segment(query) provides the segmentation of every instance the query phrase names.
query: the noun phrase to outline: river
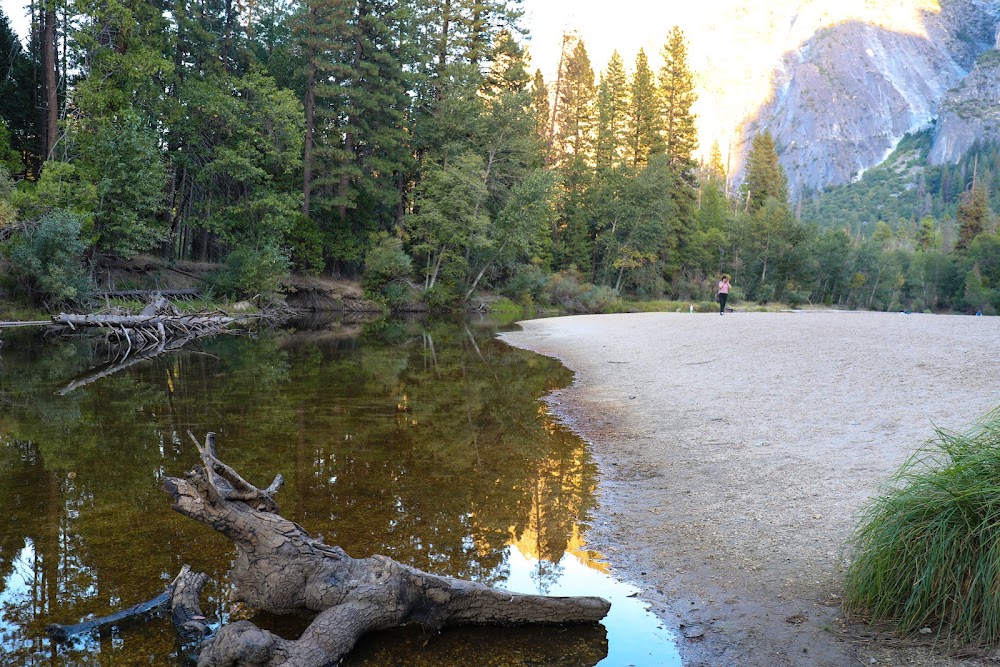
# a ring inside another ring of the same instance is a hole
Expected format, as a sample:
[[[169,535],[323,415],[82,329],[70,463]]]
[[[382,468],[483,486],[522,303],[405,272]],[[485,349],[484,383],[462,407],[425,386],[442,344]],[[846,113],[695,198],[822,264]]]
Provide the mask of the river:
[[[164,476],[180,476],[199,461],[190,437],[216,431],[219,456],[257,486],[266,487],[278,472],[286,481],[277,498],[282,514],[358,558],[379,553],[428,571],[471,579],[517,591],[604,596],[613,602],[612,612],[600,627],[455,629],[436,634],[408,628],[365,638],[344,664],[355,666],[559,665],[563,667],[679,664],[671,637],[628,585],[610,577],[606,561],[586,544],[588,516],[598,501],[598,470],[588,446],[549,413],[541,397],[573,380],[570,372],[555,361],[496,341],[497,325],[486,320],[458,321],[383,320],[366,323],[329,322],[244,336],[222,336],[87,383],[111,358],[96,339],[46,340],[33,332],[4,333],[0,350],[0,504],[10,518],[0,524],[0,665],[133,665],[176,666],[187,661],[170,622],[161,618],[54,646],[44,630],[49,623],[73,623],[133,605],[160,593],[185,563],[211,576],[201,599],[207,617],[221,623],[244,617],[285,636],[294,636],[309,620],[273,618],[230,603],[226,573],[236,552],[220,535],[170,510],[161,482]]]

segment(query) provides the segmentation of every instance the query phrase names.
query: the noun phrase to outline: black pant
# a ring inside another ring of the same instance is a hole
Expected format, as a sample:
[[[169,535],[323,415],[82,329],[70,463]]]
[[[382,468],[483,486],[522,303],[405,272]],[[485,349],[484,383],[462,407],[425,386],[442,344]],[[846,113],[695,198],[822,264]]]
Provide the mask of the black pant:
[[[724,313],[728,296],[728,293],[719,293],[718,297],[720,305],[720,313]]]

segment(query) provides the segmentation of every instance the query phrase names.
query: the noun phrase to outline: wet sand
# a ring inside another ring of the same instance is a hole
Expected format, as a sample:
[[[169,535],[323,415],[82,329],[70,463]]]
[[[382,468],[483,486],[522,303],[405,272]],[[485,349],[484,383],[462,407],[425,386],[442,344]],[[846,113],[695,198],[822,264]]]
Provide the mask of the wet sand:
[[[522,322],[523,331],[503,334],[505,342],[557,358],[576,372],[575,384],[548,397],[553,411],[590,442],[602,468],[601,502],[587,539],[606,554],[617,575],[642,587],[644,597],[677,634],[685,666],[880,665],[977,665],[979,661],[953,659],[928,646],[906,646],[843,621],[840,598],[847,542],[860,507],[911,453],[934,435],[934,427],[962,430],[1000,404],[1000,318],[806,311],[802,312],[709,314],[659,313],[565,317]]]

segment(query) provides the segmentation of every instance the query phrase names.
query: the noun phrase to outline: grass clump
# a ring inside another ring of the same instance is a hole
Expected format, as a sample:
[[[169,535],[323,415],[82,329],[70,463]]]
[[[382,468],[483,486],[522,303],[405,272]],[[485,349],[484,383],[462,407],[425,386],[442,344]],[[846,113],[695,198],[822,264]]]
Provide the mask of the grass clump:
[[[852,540],[855,555],[847,570],[845,604],[848,610],[867,617],[872,621],[887,621],[903,633],[913,633],[927,627],[939,637],[960,644],[993,644],[1000,641],[1000,410],[993,411],[969,432],[959,434],[940,430],[930,444],[910,458],[892,478],[887,493],[875,498],[864,508],[858,530]]]

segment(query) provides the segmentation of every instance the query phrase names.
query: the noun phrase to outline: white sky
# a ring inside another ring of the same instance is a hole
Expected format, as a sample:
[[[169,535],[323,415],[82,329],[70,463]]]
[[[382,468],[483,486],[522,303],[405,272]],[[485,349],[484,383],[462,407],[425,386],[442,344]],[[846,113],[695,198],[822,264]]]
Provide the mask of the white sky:
[[[618,50],[628,68],[632,65],[639,48],[643,48],[651,61],[655,62],[671,28],[677,24],[683,29],[708,12],[704,0],[701,4],[687,0],[662,0],[655,2],[647,0],[529,0],[524,0],[525,15],[523,23],[530,31],[529,51],[532,58],[532,68],[541,69],[546,80],[553,79],[557,68],[563,31],[575,30],[584,41],[595,71],[602,71],[614,50]]]
[[[666,0],[656,3],[649,0],[616,0],[612,3],[602,0],[524,0],[525,16],[523,23],[531,32],[530,48],[533,68],[540,68],[547,79],[554,76],[557,67],[562,34],[564,30],[577,30],[585,41],[595,70],[602,71],[614,48],[618,49],[627,64],[631,64],[640,46],[644,47],[651,58],[655,58],[664,42],[668,31],[674,24],[685,25],[695,13],[690,1]],[[24,38],[28,31],[27,0],[0,0],[0,6],[17,33]]]
[[[15,32],[24,40],[29,31],[29,21],[26,0],[0,0],[0,8],[8,19]]]

